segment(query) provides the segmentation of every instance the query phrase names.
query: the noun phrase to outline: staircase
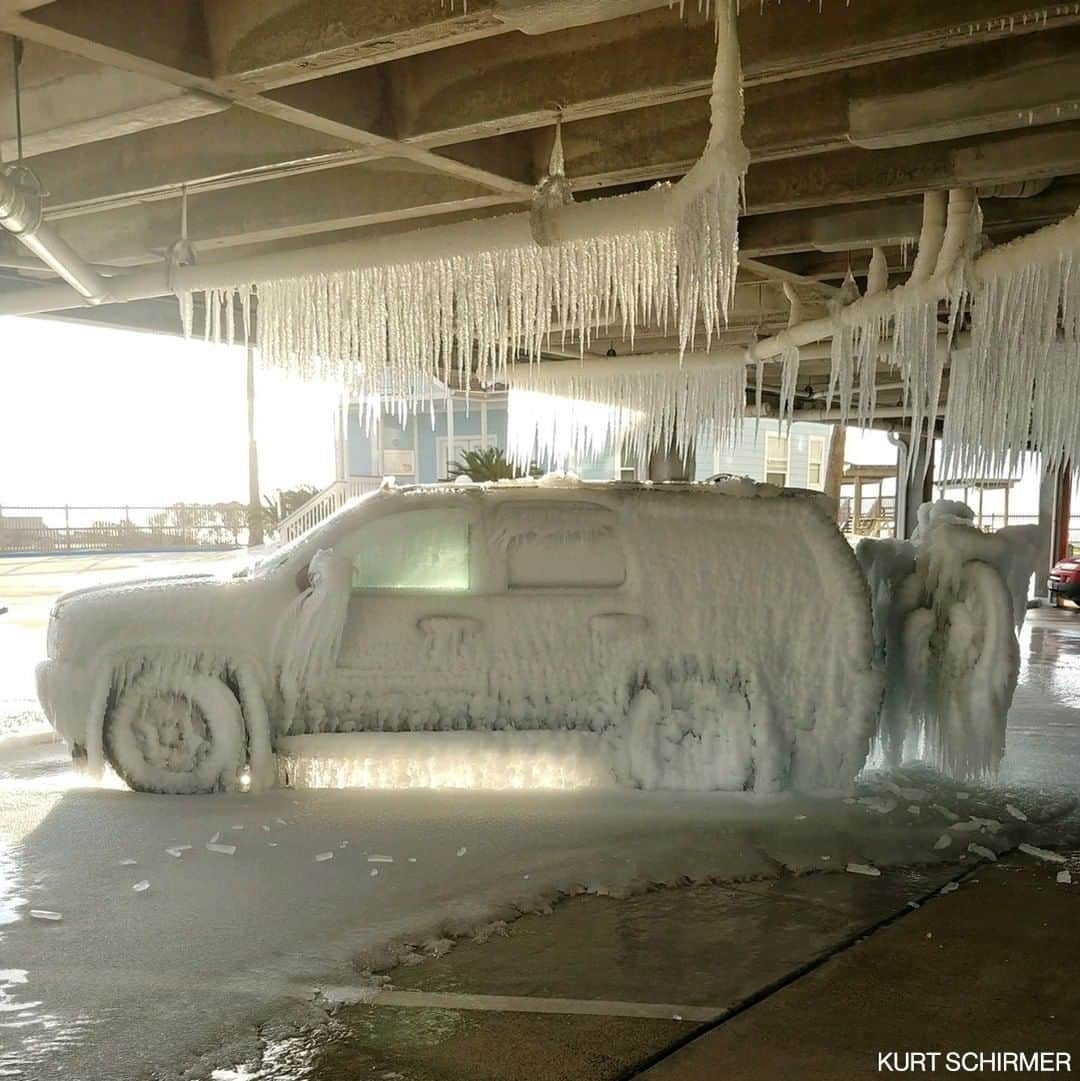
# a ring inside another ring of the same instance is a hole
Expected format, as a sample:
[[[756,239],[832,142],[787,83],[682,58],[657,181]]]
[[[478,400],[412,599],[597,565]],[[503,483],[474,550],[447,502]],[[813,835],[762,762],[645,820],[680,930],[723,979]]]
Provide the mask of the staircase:
[[[282,520],[278,528],[280,541],[286,543],[302,535],[353,499],[377,490],[381,484],[381,477],[354,476],[344,480],[337,480]]]

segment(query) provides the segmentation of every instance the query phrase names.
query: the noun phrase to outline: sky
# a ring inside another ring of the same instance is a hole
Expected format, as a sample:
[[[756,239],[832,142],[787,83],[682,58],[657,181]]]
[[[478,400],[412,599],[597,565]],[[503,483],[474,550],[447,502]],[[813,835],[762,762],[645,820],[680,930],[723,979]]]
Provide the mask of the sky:
[[[167,336],[38,319],[0,318],[0,505],[166,505],[173,502],[248,501],[245,351]],[[305,482],[322,488],[333,479],[333,391],[289,382],[273,373],[260,373],[256,387],[256,433],[259,446],[260,486],[264,494]]]

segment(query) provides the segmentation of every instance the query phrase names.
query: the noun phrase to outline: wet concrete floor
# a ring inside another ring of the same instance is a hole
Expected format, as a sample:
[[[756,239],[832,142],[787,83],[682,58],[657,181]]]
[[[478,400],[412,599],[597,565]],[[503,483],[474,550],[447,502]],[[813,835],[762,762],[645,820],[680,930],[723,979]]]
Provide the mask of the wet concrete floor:
[[[628,1078],[645,1069],[724,1017],[776,989],[872,930],[910,911],[960,872],[954,867],[928,871],[909,870],[878,879],[825,874],[729,885],[702,885],[656,891],[630,898],[577,897],[557,906],[551,915],[526,916],[478,941],[461,943],[440,956],[415,955],[417,963],[389,971],[387,989],[369,1003],[344,1006],[336,1013],[334,1034],[325,1043],[255,1076],[343,1081],[347,1078],[407,1079],[411,1081],[575,1081]]]

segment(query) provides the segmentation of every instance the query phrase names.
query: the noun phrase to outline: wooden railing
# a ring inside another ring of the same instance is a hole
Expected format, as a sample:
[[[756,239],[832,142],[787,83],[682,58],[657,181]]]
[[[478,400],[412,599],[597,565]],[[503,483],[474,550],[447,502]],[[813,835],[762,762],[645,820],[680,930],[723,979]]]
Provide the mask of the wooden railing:
[[[288,542],[308,531],[354,498],[365,495],[378,489],[381,483],[381,478],[365,476],[354,476],[344,480],[338,480],[310,499],[278,524],[279,541]]]

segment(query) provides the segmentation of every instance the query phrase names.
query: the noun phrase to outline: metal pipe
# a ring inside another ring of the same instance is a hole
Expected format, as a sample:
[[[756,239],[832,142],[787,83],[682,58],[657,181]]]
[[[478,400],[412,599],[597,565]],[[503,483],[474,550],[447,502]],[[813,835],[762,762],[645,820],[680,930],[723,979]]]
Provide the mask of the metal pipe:
[[[13,178],[16,170],[0,171],[0,225],[15,236],[29,251],[64,279],[78,295],[75,304],[100,304],[110,297],[107,282],[41,219],[40,197],[28,186],[17,183]]]

